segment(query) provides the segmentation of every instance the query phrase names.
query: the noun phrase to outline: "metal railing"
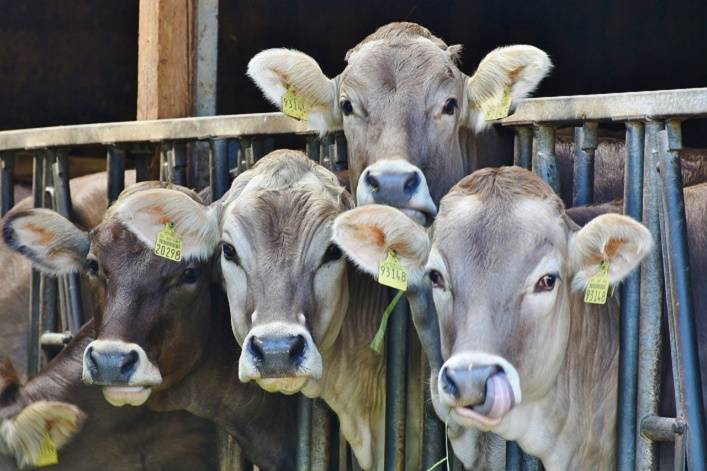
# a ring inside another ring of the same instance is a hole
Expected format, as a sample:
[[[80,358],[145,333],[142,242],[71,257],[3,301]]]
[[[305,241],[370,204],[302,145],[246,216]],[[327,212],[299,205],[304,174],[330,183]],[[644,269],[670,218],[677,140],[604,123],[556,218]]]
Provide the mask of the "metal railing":
[[[622,286],[618,435],[618,466],[622,471],[656,464],[655,442],[663,440],[675,440],[677,465],[686,452],[691,471],[705,468],[704,417],[690,288],[679,154],[681,147],[680,120],[707,115],[707,89],[684,90],[530,99],[522,101],[502,124],[516,128],[514,164],[535,170],[558,192],[560,183],[554,150],[556,126],[579,125],[575,130],[574,205],[590,204],[593,200],[594,162],[599,122],[625,122],[627,147],[624,212],[645,223],[663,250],[653,252],[643,264],[642,273],[635,273]],[[314,130],[279,113],[259,114],[70,126],[0,132],[0,205],[3,214],[12,207],[15,153],[33,154],[33,193],[36,207],[51,207],[68,217],[72,216],[67,150],[77,146],[100,145],[105,147],[108,177],[107,200],[114,201],[123,188],[126,163],[134,162],[138,182],[148,178],[147,161],[156,151],[161,155],[160,178],[187,185],[191,143],[203,142],[208,149],[210,185],[214,201],[226,192],[232,179],[273,148],[273,135],[300,135],[308,156],[334,171],[346,170],[346,141],[340,132],[319,139]],[[31,286],[29,374],[35,374],[41,365],[41,348],[54,349],[68,342],[85,319],[81,311],[79,278],[67,276],[56,281],[33,270]],[[410,327],[404,311],[391,317],[387,339],[386,470],[405,468],[405,426],[407,393],[412,384],[406,374]],[[336,420],[322,403],[302,397],[299,412],[297,469],[357,469],[342,439],[332,432]],[[657,416],[660,387],[659,364],[663,294],[667,297],[669,333],[676,392],[677,418]],[[444,428],[425,404],[414,404],[424,410],[423,449],[406,451],[420,453],[425,470],[444,453]],[[540,466],[511,443],[506,451],[508,469],[534,469]],[[414,379],[426,390],[425,377]],[[455,459],[452,469],[461,468]]]

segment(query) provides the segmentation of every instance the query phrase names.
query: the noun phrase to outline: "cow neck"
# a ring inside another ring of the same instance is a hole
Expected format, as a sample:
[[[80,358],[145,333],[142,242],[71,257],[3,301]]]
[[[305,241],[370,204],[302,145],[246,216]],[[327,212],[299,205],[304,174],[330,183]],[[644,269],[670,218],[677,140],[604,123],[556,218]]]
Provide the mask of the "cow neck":
[[[550,434],[546,441],[545,452],[540,454],[548,471],[556,469],[613,469],[615,465],[615,437],[617,394],[617,378],[619,354],[619,324],[620,308],[617,295],[610,298],[606,305],[600,306],[583,303],[583,293],[571,295],[569,335],[565,358],[552,391],[548,394],[541,407],[545,411],[553,411],[553,414],[541,414],[549,420],[545,428]]]
[[[339,335],[331,347],[322,353],[324,365],[324,374],[318,385],[322,397],[339,417],[342,432],[352,448],[356,457],[363,468],[368,468],[382,459],[385,397],[385,356],[372,351],[370,344],[378,328],[383,311],[388,302],[387,290],[367,275],[348,265],[349,301]]]
[[[206,320],[210,320],[210,329],[207,340],[208,344],[204,357],[182,381],[168,390],[163,391],[151,398],[150,405],[157,410],[185,410],[197,416],[213,421],[237,440],[249,459],[264,469],[287,469],[288,458],[296,455],[296,441],[294,435],[288,431],[296,424],[296,398],[266,393],[253,383],[245,384],[238,380],[238,360],[240,352],[231,330],[229,312],[225,297],[219,286],[211,286],[212,303],[204,303],[204,312],[196,314]]]

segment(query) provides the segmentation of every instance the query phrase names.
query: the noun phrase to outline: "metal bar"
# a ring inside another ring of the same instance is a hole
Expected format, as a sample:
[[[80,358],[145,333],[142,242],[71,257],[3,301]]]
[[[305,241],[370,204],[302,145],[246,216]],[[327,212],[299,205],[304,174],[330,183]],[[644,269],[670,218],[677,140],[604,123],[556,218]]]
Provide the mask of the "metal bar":
[[[594,177],[594,163],[595,151],[597,147],[597,122],[586,122],[583,126],[575,128],[575,149],[574,168],[573,205],[577,206],[591,204],[593,201]]]
[[[268,136],[266,135],[263,139],[263,155],[267,155],[268,154],[274,150],[274,139],[272,136]]]
[[[409,313],[407,300],[401,299],[396,306],[390,319],[386,336],[386,397],[385,420],[385,457],[384,470],[404,470],[405,462],[406,388],[407,370],[407,337]]]
[[[40,352],[39,345],[40,315],[40,289],[41,275],[39,271],[33,268],[31,275],[29,315],[28,350],[27,375],[31,378],[39,371],[39,356]],[[38,208],[42,207],[44,190],[42,172],[45,155],[45,151],[41,150],[35,152],[33,158],[33,181],[32,185],[33,205]]]
[[[172,180],[170,161],[170,154],[173,146],[172,142],[160,142],[160,160],[159,177],[160,181],[165,182],[171,182]]]
[[[306,141],[306,153],[309,158],[319,163],[320,146],[319,139],[315,136],[307,136]]]
[[[298,442],[296,469],[299,471],[309,471],[311,467],[310,453],[311,443],[312,404],[312,400],[301,394],[298,396],[298,428],[297,426]]]
[[[642,222],[649,229],[656,245],[643,261],[641,269],[638,374],[638,391],[637,416],[641,424],[641,431],[636,442],[636,469],[656,469],[658,465],[657,458],[657,448],[652,435],[643,433],[643,423],[647,417],[657,416],[660,399],[662,344],[661,326],[663,299],[663,282],[661,278],[663,271],[661,256],[659,207],[660,201],[658,166],[659,158],[656,137],[663,123],[650,120],[645,126],[645,141],[643,175],[643,209]]]
[[[515,127],[514,146],[514,165],[530,170],[532,169],[532,160],[533,154],[532,150],[533,142],[533,131],[531,127],[525,126]]]
[[[539,126],[534,129],[534,141],[533,145],[534,151],[534,156],[532,164],[534,172],[544,180],[556,193],[560,194],[560,187],[559,174],[557,166],[557,159],[554,152],[555,142],[555,129],[551,126]]]
[[[676,436],[684,433],[686,426],[685,422],[681,419],[677,419],[672,417],[662,417],[653,415],[649,415],[642,418],[640,425],[641,435],[649,441],[658,442],[673,442]],[[648,468],[638,468],[641,469],[650,469]]]
[[[521,470],[522,455],[523,453],[519,445],[515,442],[506,442],[506,470],[510,471],[513,470]]]
[[[3,152],[0,156],[0,216],[4,216],[14,205],[14,175],[15,157],[13,153],[7,152]]]
[[[116,200],[124,188],[125,182],[125,163],[126,159],[125,150],[115,146],[109,146],[107,150],[107,172],[108,176],[107,195],[107,200],[110,205]]]
[[[685,395],[684,410],[688,426],[686,438],[688,468],[692,471],[707,469],[707,451],[705,447],[705,421],[699,359],[697,344],[693,301],[690,278],[690,269],[685,212],[679,151],[682,147],[681,140],[681,123],[676,120],[667,120],[666,130],[659,132],[659,143],[661,150],[661,170],[665,221],[670,248],[669,257],[673,310],[678,336],[678,352],[682,370],[683,391]]]
[[[216,201],[222,197],[228,190],[229,186],[228,149],[228,140],[223,139],[209,141],[210,147],[209,157],[210,163],[210,182],[212,197],[212,201]]]
[[[242,153],[242,148],[238,139],[228,139],[228,161],[229,175],[231,182],[238,174],[239,170],[239,153]],[[230,187],[230,181],[229,184]]]
[[[348,155],[347,142],[345,136],[342,132],[338,132],[334,134],[335,146],[335,154],[334,163],[333,167],[335,172],[343,171],[348,168]]]
[[[325,470],[329,468],[330,464],[331,441],[330,440],[331,424],[329,410],[321,400],[314,400],[312,414],[312,431],[310,461],[310,469],[319,470]]]
[[[422,468],[426,470],[445,456],[445,425],[440,421],[435,412],[432,403],[428,380],[430,377],[430,369],[425,360],[425,366],[423,370],[426,374],[423,380],[423,426],[422,449]]]
[[[619,353],[617,430],[617,470],[633,471],[635,467],[636,437],[636,417],[638,354],[638,342],[640,311],[640,271],[634,271],[624,281],[621,286],[620,344]],[[640,221],[642,215],[644,145],[644,125],[639,122],[628,122],[626,126],[626,144],[627,154],[625,162],[624,187],[624,214]]]
[[[40,343],[43,348],[49,348],[58,349],[62,348],[66,345],[72,340],[73,336],[68,332],[59,333],[55,332],[46,332],[41,335],[40,339]]]
[[[185,142],[178,142],[180,141],[172,143],[171,151],[169,154],[170,175],[171,175],[170,181],[178,185],[185,186],[187,185],[187,171],[188,161],[187,146]]]
[[[320,140],[320,151],[319,158],[320,156],[319,164],[323,166],[331,171],[333,169],[332,162],[333,145],[334,139],[332,134],[328,134]]]
[[[136,173],[136,182],[140,182],[150,180],[152,179],[150,174],[149,163],[154,155],[154,148],[148,144],[146,145],[133,145],[130,150],[130,155],[133,161]]]
[[[265,155],[264,151],[263,138],[260,136],[253,136],[250,142],[250,149],[251,151],[248,155],[249,160],[248,163],[249,169],[261,158]]]

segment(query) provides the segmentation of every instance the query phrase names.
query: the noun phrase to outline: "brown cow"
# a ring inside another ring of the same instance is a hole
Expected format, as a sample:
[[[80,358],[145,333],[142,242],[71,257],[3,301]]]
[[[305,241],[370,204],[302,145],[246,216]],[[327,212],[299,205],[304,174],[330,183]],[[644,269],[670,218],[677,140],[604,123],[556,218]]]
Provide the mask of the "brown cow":
[[[124,191],[119,201],[110,208],[101,224],[89,233],[81,231],[56,213],[44,209],[12,213],[5,221],[4,233],[9,246],[26,254],[48,273],[82,271],[88,277],[94,297],[95,340],[87,345],[82,355],[77,348],[71,356],[73,384],[83,381],[99,385],[106,400],[115,405],[147,403],[156,410],[185,410],[215,422],[238,440],[249,458],[263,469],[288,469],[295,453],[295,437],[287,430],[295,420],[295,399],[266,394],[254,386],[241,384],[237,377],[238,350],[230,335],[228,315],[218,291],[211,283],[212,267],[211,256],[218,244],[218,226],[214,215],[191,190],[149,182],[132,186]],[[169,221],[183,245],[180,263],[155,256],[155,239]]]

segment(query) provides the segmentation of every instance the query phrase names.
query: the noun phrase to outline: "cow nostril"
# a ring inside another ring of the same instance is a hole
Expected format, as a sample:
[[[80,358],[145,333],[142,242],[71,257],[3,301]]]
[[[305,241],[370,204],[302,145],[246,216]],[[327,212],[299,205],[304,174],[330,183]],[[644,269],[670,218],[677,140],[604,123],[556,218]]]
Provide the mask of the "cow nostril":
[[[304,352],[306,344],[305,338],[301,335],[297,335],[294,339],[290,347],[289,356],[290,360],[293,361],[297,360],[301,360],[304,355]]]
[[[404,191],[407,193],[411,193],[415,191],[419,185],[420,182],[420,178],[417,172],[413,172],[405,181],[404,186]]]
[[[139,357],[137,351],[132,350],[127,354],[125,355],[121,362],[120,367],[120,372],[124,377],[129,378],[135,370]]]
[[[449,371],[447,367],[443,368],[441,378],[444,391],[456,399],[458,399],[460,395],[458,386],[449,374]]]
[[[89,368],[93,376],[94,375],[96,374],[98,370],[97,361],[96,357],[94,356],[94,352],[93,347],[88,347],[87,355],[86,356]]]
[[[265,354],[263,348],[263,341],[256,337],[252,337],[249,343],[248,348],[250,354],[258,361],[263,361]]]
[[[370,172],[368,172],[365,177],[365,182],[370,188],[373,192],[377,192],[380,188],[380,183],[377,178],[373,176]]]

